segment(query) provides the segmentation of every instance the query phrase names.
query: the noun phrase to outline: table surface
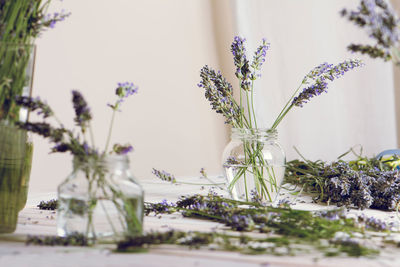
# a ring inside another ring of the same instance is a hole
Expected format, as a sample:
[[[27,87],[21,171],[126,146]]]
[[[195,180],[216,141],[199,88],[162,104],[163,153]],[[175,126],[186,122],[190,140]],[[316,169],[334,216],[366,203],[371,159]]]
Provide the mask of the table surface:
[[[173,266],[204,266],[235,267],[258,266],[262,267],[285,266],[289,267],[294,266],[351,266],[356,264],[360,266],[400,266],[399,249],[393,248],[381,249],[380,257],[372,258],[351,258],[347,257],[319,258],[311,254],[292,256],[254,255],[245,255],[234,252],[215,251],[206,249],[197,250],[174,246],[157,246],[144,253],[113,253],[111,247],[104,246],[88,247],[58,247],[26,246],[24,241],[28,235],[56,235],[56,212],[39,210],[36,206],[41,200],[49,200],[56,197],[56,193],[30,193],[26,207],[20,212],[17,230],[12,234],[6,234],[0,235],[0,267],[17,266],[97,266],[141,266],[145,267],[160,266],[166,267]],[[185,218],[177,214],[158,216],[146,216],[144,220],[144,231],[173,229],[188,231],[192,230],[201,231],[225,230],[224,225],[215,222]],[[187,185],[173,185],[162,182],[155,181],[153,182],[141,182],[146,192],[145,200],[154,202],[163,200],[174,201],[184,194],[207,193],[207,189],[200,190],[199,186]],[[374,216],[386,221],[392,221],[398,223],[398,218],[394,212],[386,212],[374,210],[361,211],[369,216]],[[305,195],[302,199],[295,199],[293,208],[310,210],[323,209],[328,207],[310,203]],[[353,210],[351,212],[356,214],[362,212]]]

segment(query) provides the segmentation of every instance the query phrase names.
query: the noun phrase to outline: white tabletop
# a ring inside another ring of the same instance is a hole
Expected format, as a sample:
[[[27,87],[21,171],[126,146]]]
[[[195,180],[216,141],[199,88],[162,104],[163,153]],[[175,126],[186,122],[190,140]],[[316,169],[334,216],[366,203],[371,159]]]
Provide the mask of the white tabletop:
[[[25,209],[20,212],[17,230],[12,234],[0,235],[0,267],[23,266],[33,267],[38,266],[139,266],[147,267],[158,266],[166,267],[173,266],[215,266],[222,267],[269,266],[350,266],[354,265],[363,266],[400,266],[399,248],[382,248],[380,256],[375,258],[353,258],[347,257],[319,258],[311,254],[296,256],[246,255],[234,252],[215,251],[207,249],[196,250],[177,246],[157,246],[144,253],[112,253],[114,246],[106,245],[99,245],[95,247],[55,247],[27,246],[23,243],[27,235],[56,235],[56,213],[52,211],[41,211],[35,206],[42,200],[49,200],[56,197],[56,193],[30,193]],[[213,231],[226,229],[224,225],[215,222],[185,218],[178,214],[157,216],[151,215],[144,218],[144,231],[173,229],[188,231],[192,230],[199,231]],[[164,199],[171,201],[177,200],[179,196],[198,192],[206,194],[208,189],[199,190],[199,186],[187,185],[173,185],[156,180],[152,182],[142,182],[146,193],[145,197],[146,201],[160,201]],[[372,210],[359,211],[353,210],[353,214],[363,213],[377,217],[387,221],[398,221],[394,212],[387,212]],[[328,207],[310,203],[309,198],[301,197],[303,199],[297,199],[293,208],[312,210],[319,209],[324,209]]]

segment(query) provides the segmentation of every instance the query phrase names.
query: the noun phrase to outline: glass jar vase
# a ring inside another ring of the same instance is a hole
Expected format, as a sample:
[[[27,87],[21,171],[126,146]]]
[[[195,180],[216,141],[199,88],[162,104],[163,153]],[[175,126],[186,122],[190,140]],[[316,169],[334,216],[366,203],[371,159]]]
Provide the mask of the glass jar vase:
[[[57,234],[60,236],[67,236],[74,233],[80,233],[92,240],[99,239],[106,239],[111,238],[115,241],[121,239],[126,236],[134,236],[142,234],[143,212],[144,214],[143,199],[144,195],[141,187],[132,176],[129,167],[129,158],[125,155],[113,155],[98,159],[90,159],[84,163],[75,157],[73,163],[73,172],[58,188]]]
[[[284,178],[285,166],[286,161],[284,152],[277,140],[277,131],[268,129],[254,129],[232,128],[231,141],[226,147],[223,154],[223,166],[226,178],[228,182],[228,188],[233,198],[237,200],[251,201],[259,198],[265,202],[274,202],[277,197]]]

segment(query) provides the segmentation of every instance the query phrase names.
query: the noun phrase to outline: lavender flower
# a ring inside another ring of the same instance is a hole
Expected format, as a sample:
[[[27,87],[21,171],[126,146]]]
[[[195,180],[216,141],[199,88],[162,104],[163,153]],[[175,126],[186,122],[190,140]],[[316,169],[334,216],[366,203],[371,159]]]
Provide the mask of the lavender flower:
[[[266,40],[264,37],[262,40],[262,45],[259,46],[256,51],[253,57],[253,61],[251,65],[251,67],[255,70],[260,70],[262,65],[265,61],[266,53],[270,46],[270,44],[266,42]],[[253,80],[255,80],[255,76],[253,74],[253,77],[250,78]]]
[[[306,103],[312,98],[319,95],[324,92],[327,92],[328,86],[328,81],[332,81],[344,75],[344,73],[348,71],[357,67],[363,66],[363,63],[359,60],[354,59],[342,62],[335,66],[331,64],[324,63],[319,66],[315,68],[307,75],[303,81],[303,83],[309,78],[315,82],[310,86],[304,89],[298,96],[293,98],[292,105],[302,107],[304,103]]]
[[[56,144],[52,149],[52,152],[55,153],[55,152],[59,152],[61,153],[66,152],[71,150],[71,145],[67,143],[60,143]]]
[[[366,216],[363,214],[364,215],[360,215],[357,217],[357,221],[362,224],[363,224],[366,229],[370,229],[378,231],[383,231],[390,230],[391,227],[385,222],[379,219],[374,217],[370,217]]]
[[[17,126],[22,129],[24,129],[30,132],[32,132],[40,135],[46,138],[51,136],[52,130],[52,128],[48,123],[44,122],[33,123],[29,122],[21,123],[23,122],[17,122]]]
[[[249,70],[245,68],[241,69],[246,65],[248,66],[248,61],[246,57],[246,50],[244,44],[245,40],[247,39],[243,38],[236,36],[235,35],[233,43],[231,45],[231,51],[234,57],[234,63],[237,69],[235,75],[240,79],[241,79],[249,74]]]
[[[118,144],[114,144],[113,148],[113,152],[114,152],[118,155],[124,155],[128,154],[128,153],[133,151],[133,147],[129,144],[123,145]]]
[[[86,101],[80,92],[76,90],[72,90],[73,99],[72,97],[73,106],[75,111],[75,115],[76,115],[74,120],[77,124],[77,125],[81,127],[83,132],[85,132],[85,129],[92,118],[92,116],[90,112],[90,109]]]
[[[124,99],[135,93],[137,93],[138,89],[137,85],[136,87],[132,82],[126,82],[124,83],[118,83],[118,86],[116,90],[116,94],[120,99],[119,98],[119,103],[121,103],[125,100]]]
[[[236,71],[235,73],[236,77],[240,79],[241,81],[241,88],[244,90],[250,90],[250,86],[251,84],[250,80],[251,74],[249,67],[249,61],[246,56],[246,50],[244,46],[244,42],[247,40],[238,36],[237,35],[234,39],[233,43],[231,45],[231,51],[234,57],[234,63],[236,67]]]
[[[158,170],[154,168],[152,173],[157,177],[164,181],[168,181],[172,183],[175,183],[176,181],[175,176],[171,174],[163,170],[163,171]]]
[[[361,0],[360,5],[356,11],[349,11],[345,9],[341,10],[341,15],[362,28],[366,28],[367,31],[370,37],[375,40],[376,44],[374,45],[365,45],[353,44],[348,47],[349,50],[355,52],[360,52],[364,54],[367,54],[374,58],[379,56],[385,60],[391,59],[391,48],[399,45],[400,35],[400,22],[389,2],[384,0]]]
[[[53,111],[51,109],[45,102],[41,101],[39,97],[33,98],[31,97],[17,96],[15,102],[16,100],[16,104],[26,108],[30,110],[31,111],[38,111],[37,114],[42,115],[43,115],[43,119],[53,115]]]
[[[134,94],[138,92],[138,87],[133,84],[135,83],[129,82],[125,82],[123,83],[118,83],[118,85],[115,91],[116,96],[117,94],[118,99],[114,105],[108,104],[112,109],[117,110],[118,110],[119,106],[125,101],[125,99]]]
[[[240,117],[240,108],[237,104],[233,98],[233,90],[231,84],[222,76],[220,72],[215,72],[215,70],[211,69],[206,65],[201,70],[200,75],[202,79],[198,85],[201,88],[205,88],[205,97],[209,100],[212,107],[218,113],[222,114],[226,119],[226,123],[235,126],[239,125]]]
[[[54,28],[57,22],[64,21],[66,17],[67,17],[71,15],[70,11],[69,13],[65,12],[65,10],[61,10],[61,12],[56,12],[52,14],[47,14],[44,16],[43,17],[41,22],[41,26],[47,27]]]

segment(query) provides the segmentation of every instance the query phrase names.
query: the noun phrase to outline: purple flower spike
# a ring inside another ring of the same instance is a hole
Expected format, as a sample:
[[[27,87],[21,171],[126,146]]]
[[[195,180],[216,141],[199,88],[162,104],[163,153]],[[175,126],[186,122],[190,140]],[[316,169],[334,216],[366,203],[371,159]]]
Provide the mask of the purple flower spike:
[[[238,36],[236,36],[231,46],[231,51],[234,57],[234,63],[237,69],[235,74],[239,79],[246,80],[249,78],[250,73],[249,66],[249,62],[246,57],[246,50],[244,46],[245,38],[242,38]]]
[[[92,117],[89,106],[88,105],[82,94],[78,91],[73,89],[72,93],[73,97],[73,99],[72,99],[75,112],[75,119],[74,119],[78,126],[82,127],[83,131],[92,118]]]
[[[269,42],[268,44],[265,38],[263,38],[262,41],[262,43],[258,48],[255,53],[253,58],[253,62],[251,66],[254,70],[260,70],[262,65],[265,61],[266,53],[270,46]],[[255,76],[251,78],[254,79],[257,77]]]
[[[363,63],[359,60],[349,60],[341,63],[335,66],[331,64],[324,63],[315,68],[304,78],[303,83],[307,82],[308,78],[313,80],[313,84],[306,88],[296,97],[292,100],[292,105],[302,107],[305,103],[309,102],[311,98],[319,95],[324,92],[327,92],[328,86],[328,81],[332,81],[343,76],[346,72],[357,67],[363,66]]]
[[[133,147],[132,146],[128,144],[124,145],[115,144],[113,147],[113,150],[116,154],[121,155],[125,155],[133,151]]]

